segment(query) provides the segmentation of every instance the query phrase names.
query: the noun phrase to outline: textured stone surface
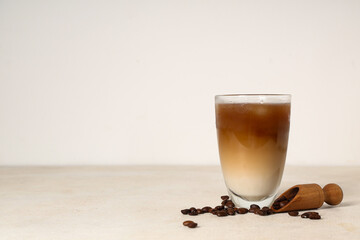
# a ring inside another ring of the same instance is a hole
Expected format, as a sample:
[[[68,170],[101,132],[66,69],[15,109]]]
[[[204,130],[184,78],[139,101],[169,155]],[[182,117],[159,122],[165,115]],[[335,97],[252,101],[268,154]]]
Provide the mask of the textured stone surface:
[[[214,166],[109,166],[105,167],[0,167],[0,239],[8,240],[25,239],[30,240],[85,239],[202,239],[292,239],[299,235],[303,239],[360,239],[360,167],[304,167],[286,166],[280,192],[296,184],[305,183],[317,183],[322,186],[331,182],[339,184],[344,190],[344,201],[337,207],[324,206],[317,210],[322,216],[321,220],[313,221],[283,214],[262,217],[251,214],[239,215],[220,218],[207,214],[196,216],[187,216],[180,213],[181,209],[189,207],[217,206],[221,201],[220,196],[226,194],[225,186],[222,177],[220,167]],[[181,225],[184,220],[193,220],[199,224],[197,228],[190,229]]]

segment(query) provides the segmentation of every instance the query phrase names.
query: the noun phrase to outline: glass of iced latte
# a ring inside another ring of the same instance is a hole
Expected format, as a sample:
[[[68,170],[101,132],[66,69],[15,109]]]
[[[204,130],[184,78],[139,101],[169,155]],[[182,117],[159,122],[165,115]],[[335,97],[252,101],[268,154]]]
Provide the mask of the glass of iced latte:
[[[215,97],[216,113],[216,123],[220,158],[223,175],[228,192],[233,202],[239,207],[244,207],[248,208],[251,204],[256,204],[260,206],[269,206],[274,199],[281,181],[286,158],[290,121],[291,95],[283,94],[236,94],[232,95],[218,95]]]

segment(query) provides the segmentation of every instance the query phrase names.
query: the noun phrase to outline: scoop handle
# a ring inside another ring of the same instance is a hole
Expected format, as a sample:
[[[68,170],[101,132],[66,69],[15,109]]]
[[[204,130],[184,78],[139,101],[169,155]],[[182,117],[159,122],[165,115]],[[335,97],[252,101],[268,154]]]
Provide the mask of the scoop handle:
[[[343,199],[343,192],[340,186],[334,183],[330,183],[323,187],[324,197],[325,202],[330,205],[338,205]]]

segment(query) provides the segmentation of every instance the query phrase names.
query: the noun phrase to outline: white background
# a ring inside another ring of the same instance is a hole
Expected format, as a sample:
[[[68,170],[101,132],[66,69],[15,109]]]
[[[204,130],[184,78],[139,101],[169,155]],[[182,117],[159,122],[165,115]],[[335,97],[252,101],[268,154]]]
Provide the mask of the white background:
[[[124,164],[219,164],[217,148],[214,113],[214,95],[225,93],[291,93],[293,97],[290,137],[287,164],[346,165],[360,164],[360,24],[360,0],[261,1],[179,1],[135,1],[20,1],[0,0],[0,165]]]

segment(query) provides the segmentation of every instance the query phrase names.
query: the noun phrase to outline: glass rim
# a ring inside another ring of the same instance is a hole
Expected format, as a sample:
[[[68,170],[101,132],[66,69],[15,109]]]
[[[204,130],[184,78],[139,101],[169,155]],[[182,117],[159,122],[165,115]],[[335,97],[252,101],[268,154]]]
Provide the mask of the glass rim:
[[[215,99],[216,103],[290,103],[292,95],[290,94],[224,94],[222,95],[215,95]]]
[[[243,97],[252,96],[257,97],[257,96],[261,97],[259,96],[266,96],[264,97],[270,96],[268,97],[272,96],[276,97],[277,96],[286,96],[290,97],[293,95],[289,94],[218,94],[220,95],[215,95],[215,97],[238,97],[245,96]]]

